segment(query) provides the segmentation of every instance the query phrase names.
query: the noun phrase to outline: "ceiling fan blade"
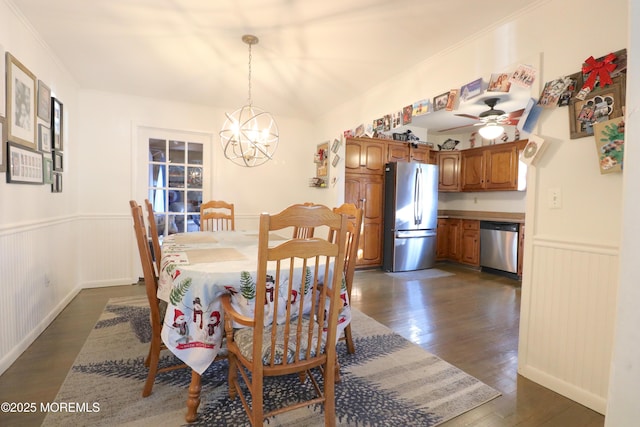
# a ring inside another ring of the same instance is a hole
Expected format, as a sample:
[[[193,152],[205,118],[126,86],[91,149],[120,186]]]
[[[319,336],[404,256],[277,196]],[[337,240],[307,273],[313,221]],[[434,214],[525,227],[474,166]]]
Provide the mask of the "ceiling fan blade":
[[[517,118],[521,117],[524,112],[524,109],[520,109],[507,114],[508,118]]]
[[[482,124],[483,123],[479,123],[475,124],[470,124],[453,127],[439,130],[438,132],[445,132],[457,129],[465,128],[467,127],[474,126]]]
[[[454,114],[457,116],[464,117],[476,120],[479,120],[480,118],[480,117],[467,114]]]

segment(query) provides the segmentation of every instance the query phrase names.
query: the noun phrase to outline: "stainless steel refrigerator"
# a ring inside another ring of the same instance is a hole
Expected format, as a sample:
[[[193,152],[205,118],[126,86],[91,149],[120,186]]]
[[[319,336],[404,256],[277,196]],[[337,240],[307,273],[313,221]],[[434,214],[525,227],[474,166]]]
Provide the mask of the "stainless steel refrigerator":
[[[392,272],[417,270],[431,268],[435,264],[438,193],[438,166],[418,163],[396,162],[385,164],[385,192],[383,269]]]

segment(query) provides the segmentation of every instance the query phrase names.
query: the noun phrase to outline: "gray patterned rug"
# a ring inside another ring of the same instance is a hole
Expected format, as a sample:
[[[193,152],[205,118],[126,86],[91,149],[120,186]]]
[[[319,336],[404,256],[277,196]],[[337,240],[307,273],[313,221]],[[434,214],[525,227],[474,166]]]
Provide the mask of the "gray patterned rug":
[[[336,423],[341,426],[436,426],[499,396],[499,392],[408,341],[355,309],[353,315],[353,330],[356,353],[349,356],[342,341],[338,348],[342,380],[336,387]],[[143,399],[141,393],[147,371],[142,362],[147,353],[150,336],[146,298],[128,297],[110,300],[76,360],[54,402],[73,402],[76,411],[49,412],[42,426],[158,426],[183,425],[190,374],[187,368],[158,375],[151,397]],[[228,399],[226,382],[227,362],[214,363],[203,375],[202,401],[199,410],[200,419],[194,425],[219,426],[246,426],[248,422],[239,400]],[[270,406],[299,397],[300,384],[297,375],[283,379],[269,378],[265,381],[265,405]],[[311,406],[268,419],[266,426],[323,426],[322,406]],[[172,363],[173,355],[167,354],[162,363]]]

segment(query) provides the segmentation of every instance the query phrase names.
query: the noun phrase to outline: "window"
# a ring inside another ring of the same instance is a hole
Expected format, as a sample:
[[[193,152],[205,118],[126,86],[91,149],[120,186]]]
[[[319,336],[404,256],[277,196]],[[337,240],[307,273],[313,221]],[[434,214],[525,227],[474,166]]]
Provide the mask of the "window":
[[[158,230],[160,236],[181,232],[199,231],[199,211],[203,198],[203,143],[150,137],[148,141],[149,156],[148,171],[148,197],[154,208]]]

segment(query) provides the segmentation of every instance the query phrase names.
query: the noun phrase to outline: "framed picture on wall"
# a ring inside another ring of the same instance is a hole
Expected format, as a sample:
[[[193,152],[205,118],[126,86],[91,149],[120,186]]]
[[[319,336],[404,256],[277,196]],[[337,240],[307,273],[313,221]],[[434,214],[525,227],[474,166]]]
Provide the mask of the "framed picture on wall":
[[[7,138],[6,137],[6,133],[5,118],[1,116],[0,117],[0,172],[5,172],[7,165],[6,156],[7,152],[6,145]]]
[[[52,173],[52,177],[51,192],[54,193],[61,193],[62,191],[62,173],[54,172]]]
[[[58,98],[51,98],[51,104],[52,124],[51,128],[52,132],[52,146],[54,150],[63,150],[63,131],[64,127],[63,116],[63,105]]]
[[[34,74],[32,73],[10,53],[6,52],[6,88],[7,136],[9,140],[35,150],[37,149],[36,132],[36,79]]]
[[[7,180],[8,183],[43,184],[43,154],[12,142],[8,142],[8,157]]]
[[[569,105],[570,135],[571,140],[584,137],[594,135],[594,129],[593,127],[595,123],[609,120],[623,116],[623,108],[625,105],[625,92],[626,90],[624,76],[615,78],[613,84],[591,91],[586,99],[582,100],[574,98]]]
[[[46,184],[52,184],[53,182],[53,164],[52,159],[47,157],[43,157],[43,182]]]
[[[42,81],[38,79],[38,101],[37,116],[41,119],[48,125],[50,124],[51,116],[51,91],[49,87]]]
[[[61,172],[64,170],[63,167],[63,153],[62,153],[58,151],[54,151],[53,154],[53,170],[57,172]]]
[[[51,147],[51,132],[50,128],[42,124],[38,124],[38,143],[39,151],[46,153],[50,153],[52,148]]]

